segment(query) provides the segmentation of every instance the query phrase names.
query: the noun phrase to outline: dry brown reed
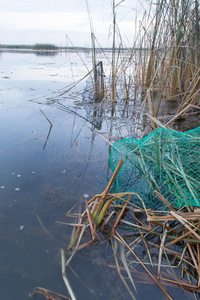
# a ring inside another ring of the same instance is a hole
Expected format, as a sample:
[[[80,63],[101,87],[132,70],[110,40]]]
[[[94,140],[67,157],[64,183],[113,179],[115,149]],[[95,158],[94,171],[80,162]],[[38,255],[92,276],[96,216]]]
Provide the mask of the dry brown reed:
[[[132,48],[126,46],[120,33],[119,27],[116,20],[117,18],[116,8],[121,2],[116,5],[114,0],[112,2],[113,24],[112,60],[111,62],[111,99],[116,102],[120,97],[136,99],[138,94],[148,95],[148,101],[151,97],[150,115],[155,118],[159,117],[160,108],[163,101],[167,100],[176,101],[177,105],[177,110],[176,114],[180,116],[184,115],[195,107],[191,105],[198,105],[200,93],[200,41],[199,4],[197,0],[193,1],[189,0],[185,1],[178,0],[176,1],[162,0],[150,1],[148,6],[143,7],[143,15],[142,19],[135,19],[135,24],[133,24],[137,29]],[[155,125],[152,124],[154,129]]]
[[[37,288],[36,292],[42,294],[46,299],[55,300],[54,296],[58,296],[62,299],[76,299],[75,294],[66,275],[66,268],[68,268],[76,252],[94,243],[101,241],[100,236],[107,240],[113,249],[113,257],[115,261],[115,265],[108,264],[106,268],[116,268],[117,272],[132,300],[135,300],[138,292],[137,283],[156,285],[160,289],[167,299],[173,299],[168,289],[172,287],[176,288],[180,288],[185,292],[199,293],[200,289],[200,210],[192,207],[188,210],[174,208],[157,190],[155,193],[160,200],[168,209],[163,211],[156,211],[145,207],[145,200],[136,193],[110,193],[110,189],[123,163],[122,159],[117,167],[104,191],[86,202],[84,210],[77,213],[77,204],[65,215],[78,221],[73,223],[58,222],[61,224],[72,226],[74,228],[71,240],[68,247],[69,256],[66,261],[64,250],[61,250],[62,276],[70,297],[59,295],[43,288]],[[146,249],[146,256],[142,257],[142,251],[137,254],[135,250],[136,247],[140,249]],[[137,206],[133,203],[139,200],[142,206]]]
[[[190,211],[179,210],[170,205],[166,199],[156,191],[155,192],[164,205],[168,206],[168,211],[154,211],[145,207],[145,201],[137,193],[109,193],[110,188],[114,179],[119,171],[124,161],[121,161],[103,193],[96,195],[86,203],[84,211],[78,215],[78,223],[68,223],[68,225],[73,226],[75,230],[68,248],[72,253],[66,265],[68,266],[71,259],[77,251],[95,242],[99,242],[100,237],[99,233],[103,234],[105,229],[110,228],[110,232],[105,234],[113,249],[113,253],[116,265],[108,265],[107,267],[116,268],[121,279],[131,298],[135,300],[135,294],[137,290],[137,282],[153,284],[157,285],[168,299],[173,299],[168,291],[168,287],[175,287],[187,291],[196,293],[200,291],[200,211],[190,207]],[[145,247],[148,254],[145,259],[136,254],[135,247],[141,247]],[[77,218],[77,214],[71,210],[65,216],[69,217]],[[141,207],[134,205],[134,199],[138,198],[141,202]],[[124,276],[126,272],[128,279],[127,281]],[[155,259],[155,251],[157,251],[157,259]],[[140,272],[142,267],[145,272]],[[122,247],[116,247],[117,243]]]

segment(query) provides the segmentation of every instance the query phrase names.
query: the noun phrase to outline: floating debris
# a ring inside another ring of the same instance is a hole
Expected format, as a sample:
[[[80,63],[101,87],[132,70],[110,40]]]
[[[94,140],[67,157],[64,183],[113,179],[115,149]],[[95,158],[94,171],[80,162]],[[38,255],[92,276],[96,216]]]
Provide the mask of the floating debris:
[[[15,191],[20,191],[20,188],[15,188]]]
[[[1,186],[1,189],[4,189],[5,187],[6,186]]]

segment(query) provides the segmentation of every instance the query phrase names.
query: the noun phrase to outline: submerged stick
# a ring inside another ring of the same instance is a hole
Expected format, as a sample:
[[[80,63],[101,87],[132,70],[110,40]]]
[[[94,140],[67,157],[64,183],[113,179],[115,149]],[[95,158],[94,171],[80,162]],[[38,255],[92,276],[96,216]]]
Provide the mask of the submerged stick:
[[[76,298],[69,282],[66,276],[65,263],[65,256],[64,251],[65,250],[61,249],[61,257],[62,273],[62,277],[69,293],[72,300],[76,300]]]
[[[35,213],[35,214],[41,227],[45,233],[49,236],[51,240],[54,240],[53,236],[51,235],[44,225],[36,212]]]
[[[162,277],[161,276],[161,281],[163,281],[178,285],[179,286],[186,290],[193,292],[199,292],[199,288],[193,285],[182,282],[177,281],[175,280]]]
[[[47,289],[40,287],[36,287],[34,291],[36,293],[37,293],[41,294],[45,296],[47,300],[54,300],[51,295],[52,294],[56,296],[60,297],[64,299],[71,300],[69,297],[63,295]],[[56,300],[57,298],[55,299]]]
[[[129,247],[129,246],[123,238],[117,233],[115,234],[118,235],[113,237],[117,237],[117,240],[121,241],[122,244],[126,246],[133,255],[138,261],[148,274],[157,284],[161,289],[167,297],[168,299],[173,300],[173,299],[168,293],[166,290],[160,283],[156,278],[148,269],[141,260],[136,254],[133,250],[133,249]]]
[[[121,273],[120,267],[118,261],[115,251],[113,243],[111,243],[113,251],[114,259],[115,257],[116,266],[118,273],[122,281],[130,295],[133,300],[136,300],[135,296],[134,296],[125,280]]]

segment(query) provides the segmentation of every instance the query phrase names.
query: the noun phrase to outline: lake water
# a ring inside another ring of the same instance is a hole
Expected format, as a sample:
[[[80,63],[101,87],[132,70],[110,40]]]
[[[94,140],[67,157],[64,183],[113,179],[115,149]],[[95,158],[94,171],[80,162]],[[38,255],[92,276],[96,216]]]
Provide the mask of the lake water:
[[[74,89],[58,97],[62,93],[67,90],[69,85],[85,76],[92,68],[91,53],[79,53],[80,57],[75,53],[60,52],[55,54],[42,55],[32,52],[0,52],[0,138],[0,245],[0,300],[44,299],[44,297],[33,293],[34,289],[40,286],[64,295],[68,294],[61,275],[60,248],[66,249],[70,241],[71,235],[71,228],[56,222],[59,221],[68,222],[65,213],[78,202],[82,202],[103,191],[111,175],[109,167],[109,155],[110,145],[91,129],[101,132],[111,143],[115,140],[127,137],[140,137],[144,131],[145,116],[141,116],[137,110],[137,101],[127,106],[123,100],[118,106],[93,104],[85,99],[80,91],[84,90],[86,84],[85,80],[80,82]],[[71,264],[71,269],[67,268],[67,275],[78,300],[101,299],[111,300],[116,299],[131,299],[115,269],[108,268],[107,264],[115,264],[110,245],[106,243],[97,243],[75,254]],[[164,294],[154,285],[137,283],[138,292],[137,299],[165,299]],[[175,300],[182,295],[182,299],[188,299],[181,290],[170,288]],[[48,117],[53,126],[50,132],[50,125],[44,114]],[[99,53],[99,60],[103,55]],[[105,62],[105,72],[107,67]]]

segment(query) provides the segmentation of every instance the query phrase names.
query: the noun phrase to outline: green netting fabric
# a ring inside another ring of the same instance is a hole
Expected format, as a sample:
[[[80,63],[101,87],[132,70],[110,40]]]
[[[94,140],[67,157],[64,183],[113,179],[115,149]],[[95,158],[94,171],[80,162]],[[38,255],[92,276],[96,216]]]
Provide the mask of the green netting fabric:
[[[125,160],[115,182],[114,188],[115,192],[134,192],[139,194],[144,201],[147,207],[154,209],[163,208],[162,201],[157,198],[154,191],[156,190],[162,194],[174,207],[193,206],[200,207],[200,127],[195,129],[185,132],[178,132],[162,128],[158,129],[146,137],[140,140],[130,139],[126,139],[115,142],[111,149],[110,158],[110,166],[113,172],[121,158]]]

